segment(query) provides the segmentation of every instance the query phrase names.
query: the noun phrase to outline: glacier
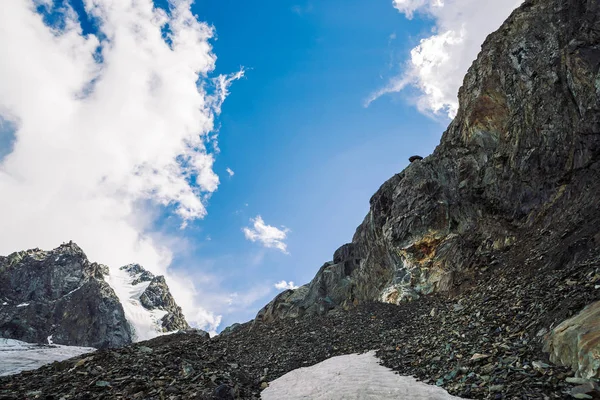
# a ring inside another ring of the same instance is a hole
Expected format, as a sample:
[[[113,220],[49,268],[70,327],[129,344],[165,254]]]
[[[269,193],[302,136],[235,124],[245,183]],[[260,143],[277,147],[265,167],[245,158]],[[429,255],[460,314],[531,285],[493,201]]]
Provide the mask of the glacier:
[[[96,351],[96,348],[85,347],[69,346],[50,344],[33,344],[11,339],[0,338],[0,376],[4,376],[18,373],[23,371],[36,369],[46,364],[71,358],[79,355]],[[51,342],[51,337],[48,341]]]

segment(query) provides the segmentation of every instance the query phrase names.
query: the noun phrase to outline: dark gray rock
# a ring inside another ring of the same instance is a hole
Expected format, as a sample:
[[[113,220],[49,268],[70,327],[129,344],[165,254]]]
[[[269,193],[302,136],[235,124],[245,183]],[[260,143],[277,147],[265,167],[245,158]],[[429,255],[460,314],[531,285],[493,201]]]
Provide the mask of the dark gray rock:
[[[182,333],[194,335],[197,335],[207,340],[210,339],[210,334],[207,332],[203,330],[195,328],[188,328],[190,329],[181,330],[178,332]]]
[[[0,305],[0,337],[9,338],[36,343],[45,343],[50,335],[54,343],[60,344],[101,348],[122,346],[131,343],[131,333],[121,305],[113,290],[104,280],[104,276],[108,271],[107,267],[89,262],[82,250],[74,243],[70,242],[50,251],[35,249],[13,253],[6,257],[0,257],[0,291],[2,298]]]
[[[235,323],[223,329],[219,335],[227,336],[237,331],[241,328],[242,328],[242,324],[238,323]]]

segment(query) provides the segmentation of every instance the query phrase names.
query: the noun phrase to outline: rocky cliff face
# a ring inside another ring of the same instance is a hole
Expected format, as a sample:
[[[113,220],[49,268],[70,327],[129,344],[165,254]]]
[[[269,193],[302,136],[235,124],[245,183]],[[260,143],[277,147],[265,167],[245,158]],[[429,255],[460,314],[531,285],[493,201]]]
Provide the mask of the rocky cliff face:
[[[258,313],[257,319],[266,321],[310,313],[324,313],[333,308],[346,308],[369,301],[396,303],[413,300],[435,292],[453,296],[477,284],[481,276],[523,262],[522,269],[548,273],[576,263],[590,262],[588,269],[599,265],[596,251],[599,241],[600,159],[600,4],[596,0],[528,0],[510,16],[500,29],[487,38],[477,59],[467,73],[459,93],[460,110],[432,155],[413,162],[403,171],[384,183],[370,201],[370,210],[351,241],[336,251],[331,261],[324,264],[309,284],[281,293]]]
[[[134,341],[156,337],[159,333],[190,329],[180,308],[175,302],[163,276],[155,276],[135,263],[120,268],[118,277],[111,274],[107,266],[90,262],[84,253],[76,244],[69,242],[49,252],[36,249],[18,252],[0,258],[0,337],[35,343],[46,343],[50,341],[59,344],[100,348],[109,347],[121,347]]]
[[[0,257],[0,337],[21,340],[27,342],[47,343],[49,338],[55,343],[99,348],[106,347],[118,347],[131,343],[131,333],[121,305],[114,291],[104,280],[104,275],[108,273],[108,268],[99,264],[89,262],[82,250],[75,244],[71,242],[51,251],[44,251],[37,249],[17,252],[5,257]]]

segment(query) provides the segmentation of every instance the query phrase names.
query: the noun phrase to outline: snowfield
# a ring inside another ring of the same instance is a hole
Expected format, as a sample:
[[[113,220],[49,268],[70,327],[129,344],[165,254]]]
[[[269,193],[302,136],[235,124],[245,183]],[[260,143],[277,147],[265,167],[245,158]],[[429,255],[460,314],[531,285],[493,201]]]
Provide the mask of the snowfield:
[[[375,356],[376,352],[372,351],[361,355],[356,354],[334,357],[313,366],[297,369],[271,382],[269,387],[261,393],[261,398],[265,400],[295,399],[336,400],[348,399],[411,400],[456,400],[461,398],[452,396],[439,387],[425,384],[411,377],[401,376],[380,364],[380,360]]]
[[[67,359],[87,353],[95,351],[94,348],[70,346],[56,345],[32,344],[11,339],[0,338],[0,376],[4,376],[18,373],[22,371],[36,369],[46,364]]]

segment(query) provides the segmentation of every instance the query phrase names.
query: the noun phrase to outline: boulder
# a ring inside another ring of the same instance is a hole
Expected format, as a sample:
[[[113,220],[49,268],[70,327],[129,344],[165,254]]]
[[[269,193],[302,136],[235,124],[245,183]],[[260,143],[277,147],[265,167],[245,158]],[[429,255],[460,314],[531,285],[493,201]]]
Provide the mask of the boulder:
[[[550,353],[550,361],[556,364],[570,367],[576,372],[576,376],[587,379],[600,377],[600,301],[589,305],[576,315],[564,321],[555,328],[546,336],[545,341],[544,351]]]

